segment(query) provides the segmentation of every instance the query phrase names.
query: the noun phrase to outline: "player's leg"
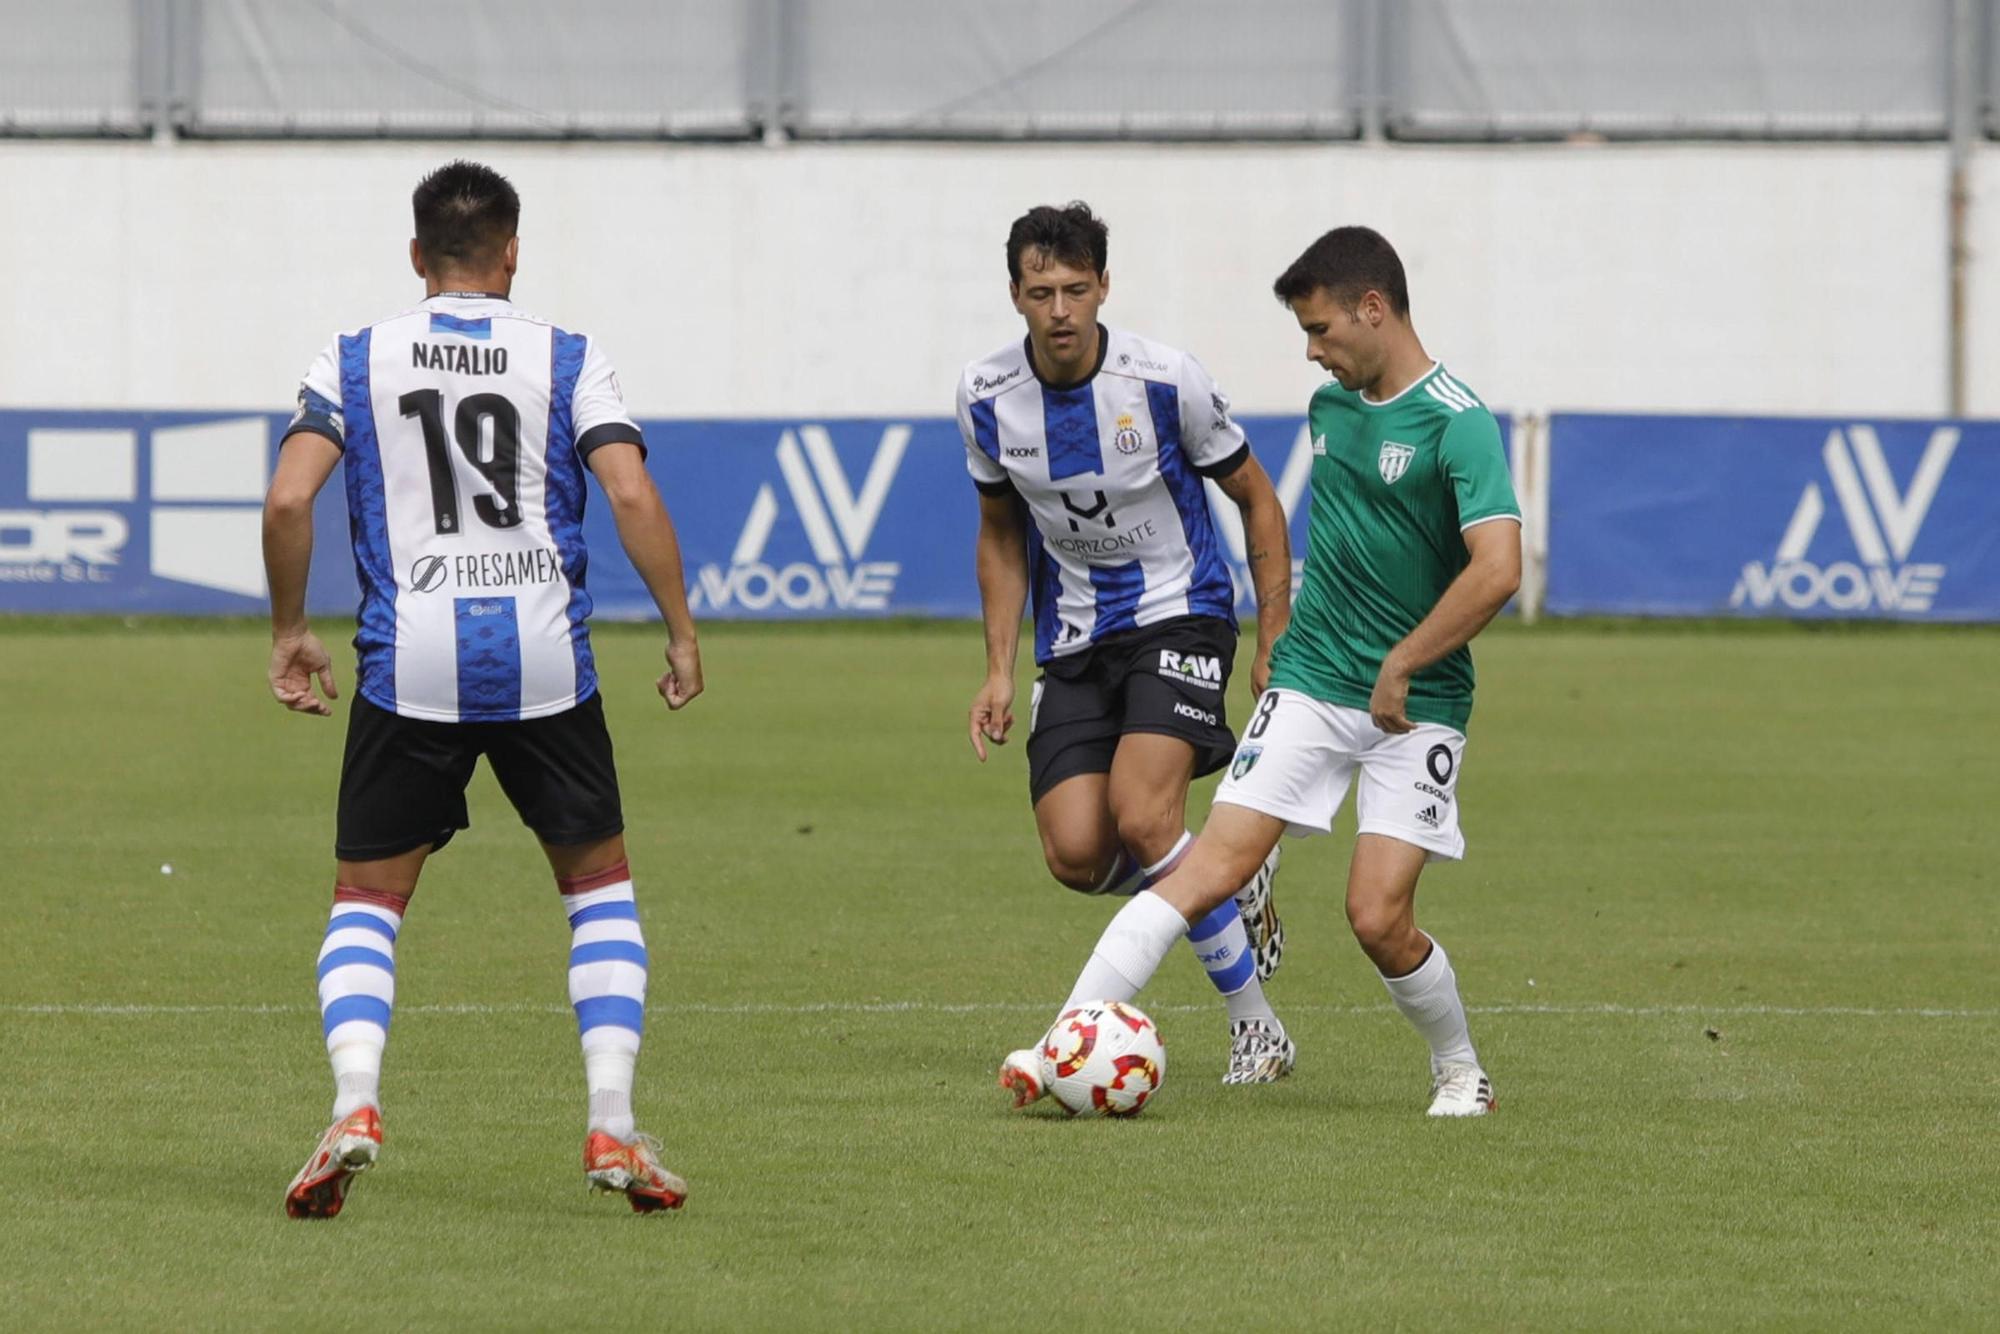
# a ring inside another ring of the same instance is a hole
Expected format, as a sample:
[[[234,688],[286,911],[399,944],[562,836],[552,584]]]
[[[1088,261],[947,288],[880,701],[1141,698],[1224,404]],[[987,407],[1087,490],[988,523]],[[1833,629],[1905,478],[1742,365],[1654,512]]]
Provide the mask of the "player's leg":
[[[1146,983],[1173,941],[1172,923],[1199,921],[1232,895],[1231,875],[1238,885],[1266,858],[1284,832],[1327,832],[1351,780],[1353,764],[1339,748],[1327,706],[1294,691],[1266,692],[1275,702],[1250,725],[1216,794],[1210,817],[1181,865],[1156,886],[1135,896],[1113,921],[1070,994],[1072,999],[1130,999]]]
[[[1061,1008],[1096,999],[1131,1000],[1145,987],[1173,944],[1231,898],[1234,889],[1263,861],[1285,828],[1282,821],[1245,808],[1217,804],[1203,830],[1160,882],[1133,896],[1108,925]]]
[[[678,1207],[686,1198],[687,1184],[658,1161],[658,1142],[637,1132],[632,1106],[632,1092],[643,1030],[649,959],[638,917],[623,833],[583,843],[543,844],[572,929],[568,991],[578,1024],[588,1095],[588,1119],[584,1155],[585,1177],[593,1189],[625,1193],[636,1211]]]
[[[477,755],[446,725],[401,718],[358,696],[351,706],[339,794],[334,901],[318,951],[316,971],[325,1042],[336,1088],[331,1124],[286,1193],[287,1213],[300,1218],[332,1217],[341,1210],[350,1177],[374,1163],[382,1141],[379,1084],[394,1000],[395,947],[407,906],[428,855],[467,824],[463,792]]]
[[[1362,773],[1357,804],[1359,833],[1351,863],[1346,908],[1356,939],[1380,973],[1392,1000],[1430,1047],[1433,1116],[1480,1116],[1494,1107],[1493,1089],[1474,1048],[1452,964],[1443,946],[1416,925],[1415,900],[1420,874],[1428,861],[1458,859],[1465,846],[1458,827],[1455,781],[1465,738],[1450,728],[1423,724],[1416,732],[1395,736],[1382,735],[1360,755]],[[1373,729],[1364,716],[1355,711],[1355,727]]]
[[[1031,797],[1046,864],[1059,883],[1079,893],[1125,895],[1134,892],[1143,881],[1143,867],[1119,842],[1107,800],[1109,770],[1119,740],[1115,701],[1105,689],[1095,663],[1038,679],[1032,693],[1027,748]],[[1025,1048],[1010,1053],[1001,1061],[997,1081],[1021,1108],[1044,1094],[1036,1050]]]
[[[1226,693],[1239,637],[1233,622],[1206,616],[1189,616],[1152,625],[1134,644],[1122,664],[1122,731],[1127,737],[1143,733],[1180,738],[1193,749],[1192,778],[1212,774],[1228,763],[1237,745],[1227,717]],[[1226,918],[1241,921],[1256,976],[1259,982],[1273,975],[1282,957],[1283,935],[1272,895],[1280,856],[1275,846],[1264,863],[1238,888]],[[1210,923],[1196,923],[1195,938],[1207,939],[1207,928],[1222,929],[1223,918]],[[1203,953],[1213,957],[1220,942]]]
[[[686,1183],[659,1164],[656,1141],[637,1132],[632,1105],[637,1060],[642,1040],[649,965],[623,833],[622,803],[601,698],[594,695],[573,708],[544,718],[490,726],[486,753],[503,790],[540,841],[572,931],[567,983],[579,1033],[588,1102],[584,1165],[591,1188],[624,1193],[636,1212],[679,1207],[687,1193]]]
[[[1196,616],[1157,625],[1130,659],[1125,676],[1125,744],[1137,751],[1142,738],[1155,743],[1171,737],[1187,746],[1189,778],[1213,773],[1228,763],[1237,744],[1226,714],[1226,691],[1238,638],[1232,622]],[[1279,855],[1275,837],[1264,858],[1234,888],[1233,895],[1192,924],[1187,939],[1228,1006],[1232,1051],[1224,1083],[1263,1083],[1285,1077],[1295,1064],[1296,1049],[1265,995],[1262,983],[1279,964],[1284,938],[1272,895]],[[1176,828],[1183,820],[1184,791],[1159,787],[1165,775],[1152,775],[1133,785],[1125,809],[1159,807],[1172,800]],[[1114,770],[1114,807],[1121,795]],[[1148,783],[1154,795],[1147,804]]]
[[[1108,805],[1108,772],[1075,773],[1057,780],[1047,791],[1035,795],[1034,814],[1048,872],[1061,884],[1082,894],[1115,893],[1129,883],[1136,889],[1138,865],[1121,847]],[[1109,765],[1109,747],[1096,747],[1105,752],[1104,764]]]
[[[1034,683],[1027,746],[1031,799],[1046,864],[1052,876],[1067,888],[1087,894],[1128,894],[1137,889],[1141,864],[1120,845],[1107,800],[1109,774],[1120,735],[1115,698],[1106,688],[1100,667],[1094,662],[1068,674],[1050,673]]]
[[[1147,885],[1163,880],[1197,840],[1186,829],[1186,787],[1195,775],[1197,748],[1186,739],[1158,732],[1133,732],[1121,739],[1110,776],[1109,801],[1121,843],[1145,861]],[[1232,1058],[1227,1082],[1268,1082],[1288,1073],[1296,1054],[1265,994],[1238,905],[1232,895],[1192,923],[1185,937],[1226,1006],[1232,1038]]]

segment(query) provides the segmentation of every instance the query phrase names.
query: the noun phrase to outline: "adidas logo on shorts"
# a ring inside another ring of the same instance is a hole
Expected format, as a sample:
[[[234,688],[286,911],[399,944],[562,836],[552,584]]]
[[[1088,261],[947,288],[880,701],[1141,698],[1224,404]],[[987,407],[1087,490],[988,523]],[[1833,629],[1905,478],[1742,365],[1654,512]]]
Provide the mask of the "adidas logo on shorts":
[[[1438,828],[1440,823],[1438,807],[1434,804],[1416,813],[1416,819],[1423,824],[1433,829]]]

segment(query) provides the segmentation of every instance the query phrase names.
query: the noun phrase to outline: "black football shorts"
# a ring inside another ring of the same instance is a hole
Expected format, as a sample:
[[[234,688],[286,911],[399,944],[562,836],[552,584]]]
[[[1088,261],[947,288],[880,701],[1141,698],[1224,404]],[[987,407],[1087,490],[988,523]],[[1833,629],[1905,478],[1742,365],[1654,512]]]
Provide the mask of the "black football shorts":
[[[1237,641],[1237,625],[1232,621],[1210,616],[1185,616],[1105,637],[1084,651],[1050,661],[1033,687],[1028,745],[1031,798],[1036,801],[1063,780],[1084,773],[1108,773],[1120,738],[1129,733],[1157,733],[1184,739],[1196,749],[1196,776],[1212,773],[1227,764],[1237,743],[1226,719],[1225,696]]]
[[[383,709],[357,694],[351,707],[338,798],[336,857],[349,862],[390,858],[426,845],[440,849],[458,830],[470,827],[464,792],[482,753],[524,823],[544,842],[559,845],[590,843],[623,831],[622,811],[611,743],[598,694],[556,715],[510,722],[454,723],[408,718]]]

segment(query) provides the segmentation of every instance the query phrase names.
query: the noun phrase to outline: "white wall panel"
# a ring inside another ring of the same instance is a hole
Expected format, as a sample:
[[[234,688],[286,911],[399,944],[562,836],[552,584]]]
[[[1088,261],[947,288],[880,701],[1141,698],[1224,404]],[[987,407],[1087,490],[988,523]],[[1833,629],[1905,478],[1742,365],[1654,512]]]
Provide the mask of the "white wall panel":
[[[1248,412],[1299,408],[1316,381],[1290,317],[1269,296],[1270,279],[1324,228],[1347,221],[1378,225],[1406,256],[1418,328],[1429,346],[1497,406],[1927,414],[1945,407],[1944,149],[1933,146],[1663,146],[1468,148],[1338,145],[814,145],[783,147],[393,143],[107,144],[0,143],[0,280],[12,317],[0,324],[0,405],[210,408],[285,406],[310,358],[335,330],[389,314],[422,294],[406,263],[409,191],[424,169],[468,151],[509,172],[524,194],[520,304],[605,338],[637,412],[652,415],[945,414],[960,364],[1020,331],[1006,297],[1002,242],[1012,216],[1034,203],[1086,197],[1112,222],[1112,320],[1197,351]],[[2000,255],[2000,200],[1975,204],[1974,351],[2000,351],[2000,287],[1985,256]],[[2000,411],[2000,354],[1972,359],[1974,407]]]

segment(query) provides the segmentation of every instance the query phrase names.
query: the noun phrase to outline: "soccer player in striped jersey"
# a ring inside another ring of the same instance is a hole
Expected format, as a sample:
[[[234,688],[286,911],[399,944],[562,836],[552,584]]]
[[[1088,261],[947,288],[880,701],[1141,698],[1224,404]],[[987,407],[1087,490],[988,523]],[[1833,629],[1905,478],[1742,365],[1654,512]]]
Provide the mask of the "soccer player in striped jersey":
[[[1252,688],[1264,690],[1272,645],[1288,618],[1291,568],[1285,517],[1273,488],[1205,368],[1187,353],[1097,322],[1108,289],[1108,228],[1081,203],[1033,209],[1012,224],[1006,249],[1012,299],[1028,335],[967,367],[958,386],[957,411],[982,512],[976,560],[984,617],[988,675],[969,708],[969,739],[980,761],[1011,729],[1016,651],[1024,606],[1032,596],[1036,664],[1027,743],[1031,797],[1047,866],[1058,882],[1083,893],[1128,896],[1168,874],[1193,840],[1184,823],[1189,781],[1223,766],[1234,745],[1223,700],[1237,641],[1235,595],[1202,482],[1211,479],[1242,512],[1259,615]],[[1226,1003],[1233,1046],[1225,1083],[1266,1083],[1290,1073],[1296,1053],[1261,984],[1279,962],[1283,939],[1271,898],[1276,848],[1183,933]],[[1004,1060],[999,1078],[1021,1107],[1043,1094],[1033,1051]]]
[[[518,256],[518,194],[488,167],[456,161],[426,176],[416,189],[410,259],[427,292],[419,306],[337,339],[308,370],[265,505],[264,542],[274,628],[268,680],[277,699],[295,712],[326,716],[337,693],[329,655],[307,624],[304,601],[316,494],[343,461],[353,551],[360,583],[358,693],[352,703],[338,798],[334,903],[317,963],[324,1035],[337,1087],[332,1124],[285,1194],[287,1213],[300,1218],[337,1215],[353,1174],[373,1164],[381,1146],[380,1073],[394,993],[394,946],[425,860],[468,823],[464,789],[481,754],[548,857],[573,935],[568,984],[581,1038],[589,1107],[583,1167],[592,1188],[625,1193],[635,1212],[679,1207],[687,1186],[658,1162],[657,1143],[635,1129],[631,1097],[649,967],[623,841],[621,801],[589,637],[583,516],[588,469],[606,495],[623,546],[651,592],[669,632],[658,692],[676,710],[702,692],[702,670],[673,525],[645,468],[643,435],[627,414],[611,363],[595,341],[520,312],[508,300]]]
[[[1327,833],[1349,788],[1358,784],[1356,837],[1345,908],[1357,940],[1380,973],[1390,996],[1430,1048],[1430,1116],[1480,1116],[1494,1108],[1493,1088],[1472,1043],[1454,972],[1442,946],[1416,926],[1414,902],[1424,864],[1464,856],[1456,795],[1475,685],[1468,643],[1518,589],[1521,519],[1495,419],[1472,392],[1427,354],[1412,327],[1405,271],[1390,243],[1369,228],[1343,226],[1319,238],[1274,284],[1306,335],[1307,356],[1334,378],[1314,395],[1308,414],[1314,452],[1307,560],[1296,612],[1275,651],[1271,682],[1243,736],[1201,836],[1175,872],[1131,901],[1110,924],[1074,986],[1072,1000],[1133,998],[1177,939],[1229,895],[1287,834]]]

